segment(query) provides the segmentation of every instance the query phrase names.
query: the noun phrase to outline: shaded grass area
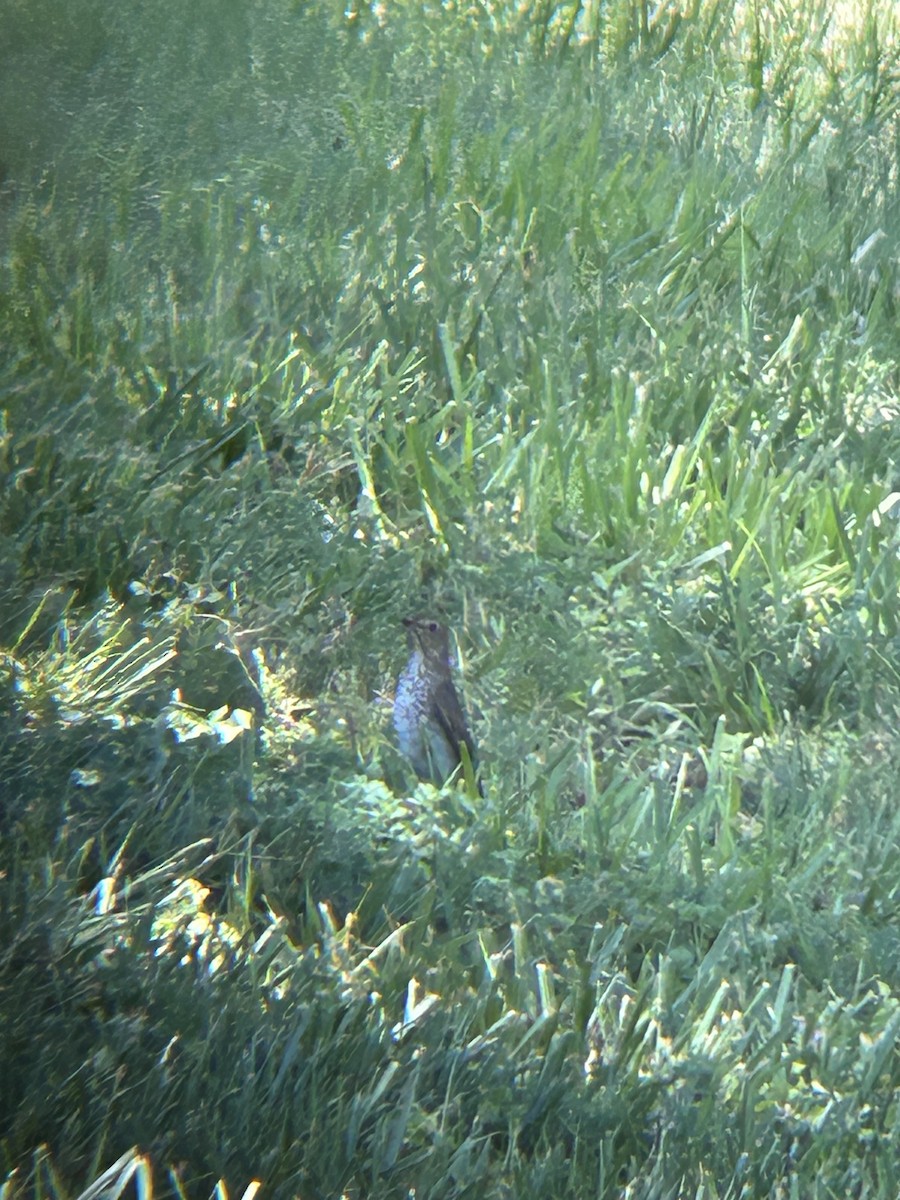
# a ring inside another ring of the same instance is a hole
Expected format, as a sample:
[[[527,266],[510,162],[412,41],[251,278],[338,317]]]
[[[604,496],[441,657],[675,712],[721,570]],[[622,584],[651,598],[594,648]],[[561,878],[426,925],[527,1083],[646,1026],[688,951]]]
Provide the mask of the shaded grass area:
[[[879,7],[781,12],[723,5],[423,8],[308,5],[158,6],[138,14],[83,0],[59,24],[42,4],[8,3],[2,164],[0,658],[0,1008],[4,1025],[0,1140],[7,1195],[78,1196],[87,1186],[194,1196],[222,1187],[274,1196],[893,1196],[898,1114],[897,754],[898,29]],[[486,799],[414,785],[388,737],[389,689],[403,658],[400,617],[428,606],[455,625],[486,773]]]

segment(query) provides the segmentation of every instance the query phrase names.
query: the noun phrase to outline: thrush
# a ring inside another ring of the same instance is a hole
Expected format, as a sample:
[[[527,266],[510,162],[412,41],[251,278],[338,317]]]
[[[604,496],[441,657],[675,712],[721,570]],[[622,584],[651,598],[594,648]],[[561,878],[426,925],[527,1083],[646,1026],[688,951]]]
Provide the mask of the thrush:
[[[463,745],[473,769],[476,761],[476,751],[451,674],[449,636],[447,628],[438,621],[426,616],[406,617],[403,622],[408,634],[410,657],[398,680],[393,710],[393,720],[401,750],[410,761],[419,777],[440,786],[456,771],[461,762]]]

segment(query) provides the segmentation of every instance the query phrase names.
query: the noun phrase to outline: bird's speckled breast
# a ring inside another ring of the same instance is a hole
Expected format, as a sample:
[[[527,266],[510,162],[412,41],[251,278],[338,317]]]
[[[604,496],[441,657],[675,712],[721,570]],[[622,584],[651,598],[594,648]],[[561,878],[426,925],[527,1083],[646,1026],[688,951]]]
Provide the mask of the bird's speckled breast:
[[[450,744],[434,712],[434,693],[435,683],[421,650],[415,649],[399,678],[394,701],[393,720],[401,752],[409,759],[420,778],[432,781],[439,786],[453,773],[459,762],[458,749]]]
[[[422,743],[421,724],[425,716],[427,701],[427,684],[424,678],[424,660],[421,652],[416,650],[399,677],[394,700],[393,720],[401,751],[412,760],[414,766],[418,773],[420,762],[426,762]]]

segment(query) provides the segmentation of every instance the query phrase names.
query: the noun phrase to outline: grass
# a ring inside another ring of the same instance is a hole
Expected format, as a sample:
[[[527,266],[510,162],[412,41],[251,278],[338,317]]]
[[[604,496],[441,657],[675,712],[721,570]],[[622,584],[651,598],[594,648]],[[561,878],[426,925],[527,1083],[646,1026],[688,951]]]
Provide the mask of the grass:
[[[893,1197],[899,1113],[897,590],[898,23],[883,5],[678,4],[390,6],[157,4],[145,12],[79,0],[61,17],[43,0],[5,0],[0,181],[0,467],[0,1015],[0,1169],[4,1200],[137,1195],[283,1197]],[[428,607],[453,624],[485,773],[485,799],[417,784],[391,742],[388,696],[404,656],[401,617]]]

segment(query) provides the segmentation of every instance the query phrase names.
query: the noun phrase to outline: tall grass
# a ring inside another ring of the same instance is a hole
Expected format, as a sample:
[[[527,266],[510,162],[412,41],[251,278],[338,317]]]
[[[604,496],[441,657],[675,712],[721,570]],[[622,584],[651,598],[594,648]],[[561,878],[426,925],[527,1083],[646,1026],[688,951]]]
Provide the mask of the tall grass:
[[[0,456],[0,795],[0,1133],[5,1197],[133,1195],[644,1197],[893,1196],[898,1116],[897,699],[898,27],[885,6],[721,4],[413,5],[122,5],[5,0],[0,173]],[[427,606],[453,623],[485,769],[486,799],[416,784],[390,741],[386,706],[403,654],[400,617]]]

